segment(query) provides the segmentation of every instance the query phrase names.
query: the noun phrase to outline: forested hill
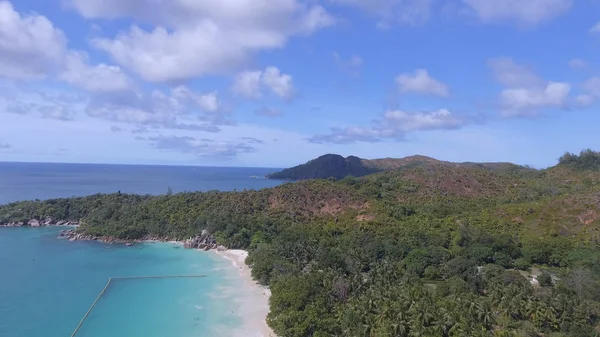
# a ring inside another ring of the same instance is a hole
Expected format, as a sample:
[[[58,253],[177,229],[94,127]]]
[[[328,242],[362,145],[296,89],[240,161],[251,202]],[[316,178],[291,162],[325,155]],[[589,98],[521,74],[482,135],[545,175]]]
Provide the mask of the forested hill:
[[[381,171],[376,167],[367,167],[360,158],[353,156],[345,157],[335,154],[326,154],[301,165],[290,168],[269,175],[266,177],[272,179],[293,180],[312,179],[343,178],[347,176],[353,176],[358,177]]]
[[[324,179],[333,178],[340,179],[349,176],[359,177],[379,172],[404,168],[429,165],[440,165],[460,167],[479,167],[491,170],[501,171],[525,169],[524,167],[509,163],[453,163],[444,161],[440,161],[429,157],[417,155],[401,158],[363,159],[353,156],[345,157],[335,154],[327,154],[303,164],[268,175],[267,178],[273,179],[290,180],[317,179]]]
[[[370,336],[431,337],[496,336],[597,337],[600,333],[600,161],[600,153],[592,151],[562,155],[557,166],[538,171],[503,165],[487,167],[476,164],[454,165],[432,162],[421,165],[402,167],[357,178],[300,181],[258,191],[189,193],[155,196],[116,194],[44,201],[27,201],[0,206],[0,223],[47,218],[81,221],[80,231],[89,235],[133,239],[151,236],[167,239],[184,239],[206,230],[215,235],[217,242],[231,248],[247,248],[253,276],[271,289],[269,324],[281,337]]]

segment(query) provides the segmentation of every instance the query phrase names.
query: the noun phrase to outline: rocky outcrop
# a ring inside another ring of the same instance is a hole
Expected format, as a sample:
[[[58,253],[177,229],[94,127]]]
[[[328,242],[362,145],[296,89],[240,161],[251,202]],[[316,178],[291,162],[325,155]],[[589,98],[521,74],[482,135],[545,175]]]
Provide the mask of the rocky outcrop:
[[[86,234],[76,229],[67,229],[60,232],[59,237],[71,241],[97,241],[112,244],[124,244],[127,246],[131,246],[136,243],[151,241],[158,241],[162,242],[173,241],[171,238],[165,237],[147,236],[137,239],[123,239],[112,237],[103,237]],[[217,245],[216,240],[213,235],[212,235],[205,230],[199,235],[188,239],[182,242],[185,248],[192,249],[196,249],[209,250],[214,249],[222,251],[227,250],[226,247]]]
[[[204,229],[201,234],[201,235],[190,238],[184,241],[184,248],[199,249],[208,250],[212,249],[216,249],[218,248],[215,237],[209,233]]]
[[[21,227],[25,226],[34,227],[57,226],[79,226],[79,222],[74,221],[56,220],[50,217],[47,217],[43,219],[37,219],[33,218],[26,221],[0,223],[0,227]]]
[[[169,239],[165,237],[161,237],[147,236],[137,239],[123,239],[112,237],[107,237],[90,235],[80,231],[76,229],[68,229],[60,231],[59,237],[71,241],[98,241],[106,243],[111,243],[124,244],[131,247],[134,243],[138,243],[146,241],[169,241]]]

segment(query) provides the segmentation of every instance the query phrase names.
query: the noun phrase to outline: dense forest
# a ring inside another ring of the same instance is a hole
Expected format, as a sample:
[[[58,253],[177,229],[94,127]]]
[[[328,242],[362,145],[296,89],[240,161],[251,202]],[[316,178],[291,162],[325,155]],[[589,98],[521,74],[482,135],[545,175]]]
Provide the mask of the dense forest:
[[[583,337],[600,335],[600,153],[588,150],[576,154],[565,154],[554,167],[538,170],[512,165],[451,165],[433,162],[414,166],[408,165],[358,178],[306,180],[257,191],[221,192],[194,192],[154,196],[115,194],[43,201],[26,201],[0,206],[0,223],[49,218],[83,221],[80,231],[93,235],[131,239],[153,236],[174,239],[188,238],[205,229],[214,234],[221,245],[249,250],[248,263],[255,279],[271,288],[269,324],[279,336],[510,336]]]

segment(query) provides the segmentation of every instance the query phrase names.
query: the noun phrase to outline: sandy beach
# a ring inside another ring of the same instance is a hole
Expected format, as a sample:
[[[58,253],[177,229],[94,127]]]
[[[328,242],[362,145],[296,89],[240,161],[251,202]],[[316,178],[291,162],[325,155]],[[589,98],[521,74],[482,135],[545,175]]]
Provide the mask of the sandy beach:
[[[277,337],[274,333],[268,326],[266,322],[266,318],[269,312],[269,304],[270,290],[260,285],[251,278],[251,269],[245,264],[245,260],[249,252],[242,250],[230,250],[222,251],[212,250],[215,254],[230,261],[237,270],[243,281],[244,293],[240,301],[240,309],[244,322],[243,332],[239,336],[252,337]]]

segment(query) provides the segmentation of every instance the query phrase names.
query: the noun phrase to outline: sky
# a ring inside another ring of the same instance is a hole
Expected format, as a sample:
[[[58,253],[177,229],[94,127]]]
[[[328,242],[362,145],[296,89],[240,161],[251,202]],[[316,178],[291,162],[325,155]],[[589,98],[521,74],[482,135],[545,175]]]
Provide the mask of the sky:
[[[508,161],[540,168],[552,165],[565,151],[576,152],[586,148],[600,149],[600,106],[600,0],[87,0],[0,0],[0,161],[287,167],[327,153],[373,158],[424,155],[447,161]]]

